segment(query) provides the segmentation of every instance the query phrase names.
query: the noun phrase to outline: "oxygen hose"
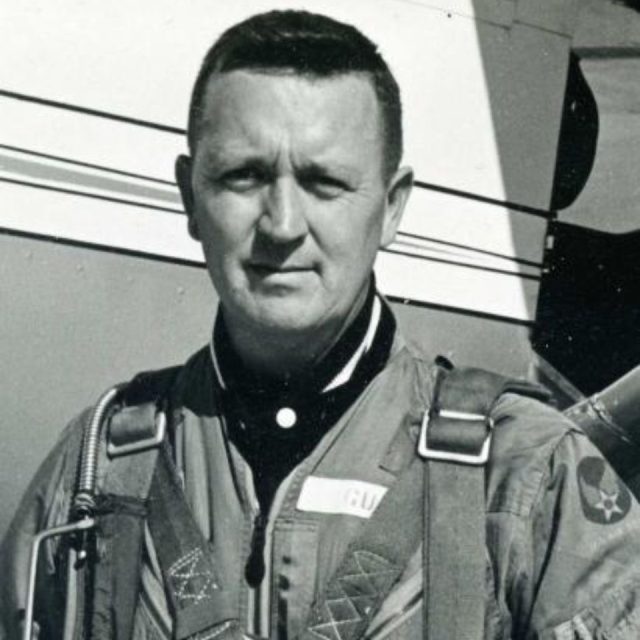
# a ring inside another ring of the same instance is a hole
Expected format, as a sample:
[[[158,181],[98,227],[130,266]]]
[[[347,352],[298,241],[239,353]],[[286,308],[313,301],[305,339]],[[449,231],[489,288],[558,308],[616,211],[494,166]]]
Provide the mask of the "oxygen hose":
[[[95,525],[94,519],[98,453],[101,441],[101,430],[106,413],[120,391],[120,385],[111,388],[100,397],[85,428],[83,435],[78,483],[71,510],[71,521],[67,524],[44,530],[35,535],[31,546],[25,612],[22,633],[22,640],[33,640],[35,626],[33,616],[39,552],[43,542],[50,538],[68,535],[81,536],[77,551],[70,547],[69,554],[69,570],[68,574],[69,584],[75,585],[75,576],[74,571],[77,567],[76,561],[81,562],[86,558],[85,543],[87,534]],[[64,627],[62,636],[65,640],[74,637],[75,606],[66,606]]]
[[[72,512],[74,519],[79,519],[92,516],[95,509],[95,493],[97,473],[97,465],[100,442],[101,429],[106,412],[119,393],[121,387],[118,385],[111,388],[102,395],[96,404],[84,433],[77,491],[73,501]]]

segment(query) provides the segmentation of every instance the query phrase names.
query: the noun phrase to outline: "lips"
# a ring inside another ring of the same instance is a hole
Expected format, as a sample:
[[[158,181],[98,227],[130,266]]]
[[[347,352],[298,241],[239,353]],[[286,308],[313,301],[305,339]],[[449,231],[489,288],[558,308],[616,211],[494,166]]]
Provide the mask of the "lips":
[[[252,263],[248,267],[256,273],[261,275],[282,274],[293,274],[307,272],[312,270],[313,267],[292,265],[275,265],[260,263]]]

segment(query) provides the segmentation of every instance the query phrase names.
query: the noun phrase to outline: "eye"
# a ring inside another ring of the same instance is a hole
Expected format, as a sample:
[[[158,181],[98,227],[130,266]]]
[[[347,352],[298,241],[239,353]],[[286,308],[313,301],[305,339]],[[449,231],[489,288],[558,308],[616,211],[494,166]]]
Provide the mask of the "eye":
[[[239,193],[248,191],[262,185],[267,181],[268,177],[264,171],[257,167],[246,166],[230,170],[222,174],[218,181],[225,188]]]
[[[322,199],[332,199],[338,197],[347,191],[352,191],[349,185],[343,180],[329,174],[321,173],[310,173],[302,176],[301,181],[304,188],[318,197]]]

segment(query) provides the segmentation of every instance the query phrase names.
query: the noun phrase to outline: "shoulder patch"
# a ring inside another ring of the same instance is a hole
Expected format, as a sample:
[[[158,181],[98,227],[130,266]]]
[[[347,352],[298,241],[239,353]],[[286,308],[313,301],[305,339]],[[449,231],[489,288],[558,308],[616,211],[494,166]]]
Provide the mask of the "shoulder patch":
[[[631,507],[632,502],[629,490],[601,457],[590,456],[582,459],[577,468],[579,490],[582,507],[585,517],[592,522],[599,524],[615,524],[625,518]]]

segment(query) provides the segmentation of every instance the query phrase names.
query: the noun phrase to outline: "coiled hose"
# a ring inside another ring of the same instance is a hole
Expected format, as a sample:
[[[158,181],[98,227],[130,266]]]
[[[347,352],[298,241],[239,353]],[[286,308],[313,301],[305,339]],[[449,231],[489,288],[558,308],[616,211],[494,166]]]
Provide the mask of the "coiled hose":
[[[99,399],[95,406],[85,429],[83,439],[77,488],[72,507],[72,514],[76,520],[92,516],[95,509],[95,493],[97,473],[97,465],[100,442],[101,428],[107,411],[120,392],[121,385],[117,385],[106,391]]]

